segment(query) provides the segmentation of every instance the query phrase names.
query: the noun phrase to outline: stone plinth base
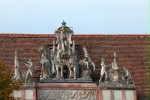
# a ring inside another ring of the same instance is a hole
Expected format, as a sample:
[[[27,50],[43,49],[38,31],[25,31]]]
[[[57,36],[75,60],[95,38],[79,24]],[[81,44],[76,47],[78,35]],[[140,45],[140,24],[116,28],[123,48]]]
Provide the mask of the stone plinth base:
[[[129,89],[131,89],[129,90],[134,89],[135,89],[135,86],[132,84],[120,84],[106,83],[99,83],[99,87],[103,88],[112,89],[123,89],[121,90],[126,89],[124,90]]]
[[[29,84],[24,84],[22,90],[18,91],[14,91],[14,96],[21,98],[23,99],[21,100],[137,100],[136,95],[136,90],[127,88],[109,88],[102,86],[98,86],[94,83],[31,83]]]
[[[54,78],[51,79],[49,80],[50,79],[46,80],[42,80],[39,82],[44,83],[92,83],[94,81],[91,79],[87,79],[89,80],[78,78],[74,80],[75,79],[66,79],[58,80]]]
[[[137,100],[137,97],[136,90],[132,90],[128,89],[127,90],[125,89],[121,90],[123,89],[107,89],[99,87],[98,86],[97,93],[97,100]]]

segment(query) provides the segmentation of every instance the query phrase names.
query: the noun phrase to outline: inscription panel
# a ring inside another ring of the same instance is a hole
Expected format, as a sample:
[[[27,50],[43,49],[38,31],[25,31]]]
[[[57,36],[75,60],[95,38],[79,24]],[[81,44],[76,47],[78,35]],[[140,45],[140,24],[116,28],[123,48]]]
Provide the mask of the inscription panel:
[[[94,90],[38,90],[38,100],[96,100],[96,90],[92,89]]]

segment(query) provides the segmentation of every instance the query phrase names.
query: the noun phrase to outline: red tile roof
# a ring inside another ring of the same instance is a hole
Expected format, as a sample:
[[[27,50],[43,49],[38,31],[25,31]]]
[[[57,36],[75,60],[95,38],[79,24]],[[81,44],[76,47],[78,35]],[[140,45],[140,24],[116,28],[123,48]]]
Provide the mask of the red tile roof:
[[[102,35],[97,34],[91,35],[83,34],[85,35],[74,35],[75,42],[77,46],[75,47],[78,51],[78,58],[79,60],[83,58],[83,52],[81,48],[84,46],[86,46],[89,53],[96,66],[96,71],[92,74],[95,81],[98,81],[99,77],[100,69],[100,60],[102,56],[105,57],[107,63],[110,64],[113,60],[113,52],[116,51],[118,52],[118,56],[119,58],[118,62],[120,67],[126,66],[131,71],[136,88],[138,91],[138,96],[145,96],[149,97],[149,36],[148,34],[142,35],[141,34],[131,35]],[[35,63],[36,62],[40,60],[40,55],[37,50],[42,45],[48,46],[46,47],[50,49],[53,42],[53,36],[55,35],[49,34],[0,34],[0,59],[4,60],[8,67],[13,67],[14,63],[14,56],[15,50],[19,50],[19,58],[21,58],[27,61],[28,61],[29,58],[33,58]]]

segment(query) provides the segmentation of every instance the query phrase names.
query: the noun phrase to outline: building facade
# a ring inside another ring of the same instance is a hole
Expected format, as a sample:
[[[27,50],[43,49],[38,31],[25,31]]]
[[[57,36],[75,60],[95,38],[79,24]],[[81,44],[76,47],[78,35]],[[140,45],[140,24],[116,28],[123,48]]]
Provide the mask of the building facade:
[[[84,45],[87,49],[90,57],[94,63],[95,65],[95,70],[91,72],[91,77],[93,81],[93,83],[86,83],[93,88],[90,89],[95,89],[92,87],[98,87],[95,85],[92,84],[94,83],[98,83],[100,78],[101,64],[101,58],[104,57],[107,64],[111,64],[114,58],[114,51],[117,51],[118,55],[118,64],[121,69],[125,66],[130,70],[135,87],[135,88],[137,95],[137,100],[149,100],[149,35],[139,35],[141,34],[133,35],[106,35],[100,34],[86,35],[88,34],[82,35],[76,35],[76,34],[72,37],[75,42],[75,46],[78,53],[77,57],[78,61],[82,60],[83,59],[85,54],[81,47],[84,47]],[[50,60],[51,53],[51,49],[53,49],[53,41],[56,35],[52,34],[5,34],[1,33],[0,36],[0,59],[3,60],[8,67],[14,67],[14,63],[15,51],[18,50],[18,57],[22,59],[27,62],[31,57],[33,60],[34,65],[41,60],[41,55],[38,51],[39,47],[43,46],[46,47],[46,50],[48,54],[48,59]],[[38,86],[40,88],[44,88],[53,87],[54,82],[50,85],[46,85],[42,86],[40,83]],[[26,71],[28,70],[26,66],[22,63],[20,63],[21,69],[22,70]],[[36,96],[38,92],[33,92],[34,96]],[[79,86],[77,82],[74,86]],[[54,87],[59,87],[56,83]],[[80,88],[85,88],[81,85],[80,83]],[[61,87],[64,89],[65,85]],[[26,85],[25,88],[29,88]],[[34,88],[34,85],[30,87]],[[68,87],[71,88],[71,85]],[[100,98],[99,95],[98,98]],[[38,97],[33,97],[36,98]],[[98,99],[101,100],[103,99]]]

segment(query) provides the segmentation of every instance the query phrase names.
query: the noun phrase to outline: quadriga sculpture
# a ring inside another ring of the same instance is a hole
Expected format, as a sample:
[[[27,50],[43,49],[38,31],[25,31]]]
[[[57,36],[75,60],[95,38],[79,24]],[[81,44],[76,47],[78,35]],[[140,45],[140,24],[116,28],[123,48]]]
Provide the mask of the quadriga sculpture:
[[[62,26],[58,28],[59,29],[55,31],[55,40],[53,42],[53,59],[54,65],[56,72],[56,79],[76,79],[76,67],[75,56],[74,58],[75,54],[75,43],[73,39],[72,40],[73,32],[70,28],[66,26],[66,22],[63,21],[62,24]]]
[[[50,67],[50,63],[48,57],[48,55],[45,48],[43,47],[45,46],[41,46],[38,50],[42,55],[41,54],[41,58],[40,62],[42,65],[41,73],[40,80],[49,79],[51,78]]]

